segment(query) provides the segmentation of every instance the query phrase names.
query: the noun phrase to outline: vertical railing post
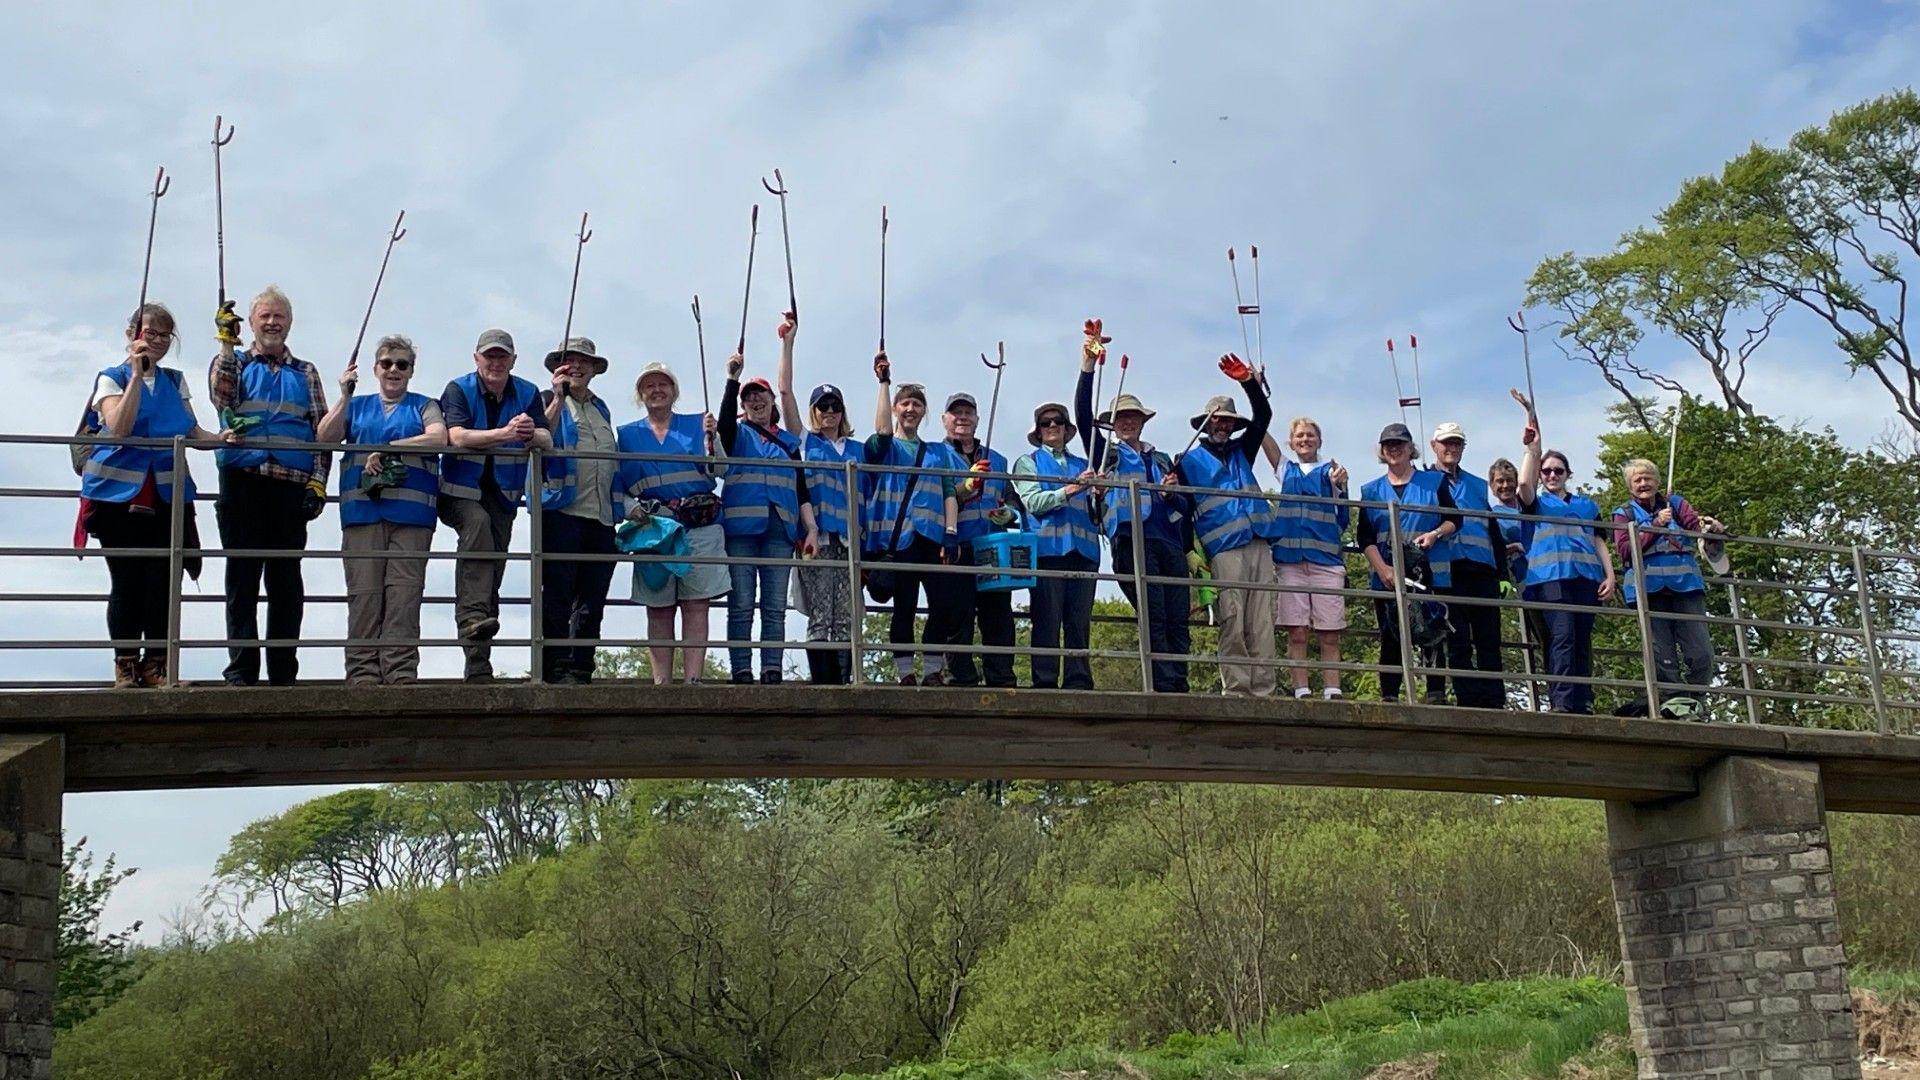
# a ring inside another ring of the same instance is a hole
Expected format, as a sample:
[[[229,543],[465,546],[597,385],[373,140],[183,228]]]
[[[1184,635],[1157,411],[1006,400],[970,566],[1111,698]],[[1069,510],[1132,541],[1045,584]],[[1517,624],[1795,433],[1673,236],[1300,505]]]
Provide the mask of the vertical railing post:
[[[848,461],[842,466],[847,495],[848,566],[850,595],[849,616],[849,684],[856,686],[863,685],[864,629],[865,609],[861,562],[861,515],[865,511],[861,499],[859,462]]]
[[[1404,695],[1408,704],[1417,704],[1412,637],[1407,611],[1407,596],[1404,561],[1402,551],[1402,529],[1397,502],[1389,502],[1388,509],[1394,599],[1398,635],[1401,647],[1401,659]]]
[[[1736,583],[1730,580],[1727,584],[1730,609],[1735,637],[1736,655],[1740,664],[1742,684],[1745,692],[1743,697],[1749,722],[1755,724],[1759,723],[1756,700],[1754,694],[1753,670],[1747,641],[1743,610]]]
[[[1136,619],[1143,694],[1153,691],[1151,624],[1149,609],[1150,587],[1147,581],[1144,529],[1145,518],[1138,479],[1129,479],[1127,493],[1130,504],[1130,543],[1134,574]]]
[[[172,687],[180,685],[180,643],[182,635],[182,618],[185,530],[186,515],[189,509],[186,482],[188,474],[184,435],[175,435],[172,441],[172,475],[170,495],[170,533],[168,563],[168,611],[165,653],[166,673],[165,686]]]
[[[1634,520],[1628,520],[1627,525],[1632,581],[1635,594],[1635,607],[1641,641],[1644,689],[1647,696],[1647,717],[1659,718],[1661,710],[1648,604],[1650,591],[1646,586],[1643,554],[1641,550],[1639,524]]]
[[[1859,596],[1860,620],[1871,695],[1877,731],[1880,735],[1889,735],[1889,720],[1885,705],[1883,685],[1872,615],[1871,593],[1868,586],[1864,557],[1860,545],[1852,545],[1852,556]]]
[[[541,450],[536,446],[529,448],[527,495],[529,512],[529,603],[530,681],[535,685],[543,682],[544,629],[542,617],[543,607],[543,496],[545,481]]]
[[[1516,624],[1521,644],[1521,656],[1524,679],[1525,694],[1529,711],[1539,712],[1538,686],[1536,681],[1532,654],[1533,644],[1527,618],[1527,609],[1523,606],[1512,610],[1516,612]],[[1520,587],[1524,591],[1524,583]]]

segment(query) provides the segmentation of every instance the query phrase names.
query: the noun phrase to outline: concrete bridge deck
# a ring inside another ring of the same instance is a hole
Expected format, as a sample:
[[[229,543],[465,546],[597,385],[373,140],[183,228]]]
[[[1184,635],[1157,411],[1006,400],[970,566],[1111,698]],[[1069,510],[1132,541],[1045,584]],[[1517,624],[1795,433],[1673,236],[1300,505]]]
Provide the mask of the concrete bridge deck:
[[[279,784],[591,777],[838,776],[1216,781],[1353,786],[1582,797],[1643,804],[1694,795],[1704,769],[1727,757],[1760,757],[1815,764],[1828,809],[1920,814],[1920,739],[1838,731],[1425,707],[1391,703],[1045,691],[783,686],[655,687],[624,682],[562,687],[504,683],[491,685],[425,684],[404,687],[188,688],[166,691],[59,691],[0,694],[0,735],[62,735],[65,789],[73,792]]]

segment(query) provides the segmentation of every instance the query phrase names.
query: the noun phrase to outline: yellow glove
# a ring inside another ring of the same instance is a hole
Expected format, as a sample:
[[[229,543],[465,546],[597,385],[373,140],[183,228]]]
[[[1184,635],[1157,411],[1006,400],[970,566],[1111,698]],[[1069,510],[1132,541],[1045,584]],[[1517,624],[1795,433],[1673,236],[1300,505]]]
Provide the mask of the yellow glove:
[[[1190,573],[1197,577],[1209,574],[1210,568],[1207,559],[1200,551],[1188,551],[1187,556],[1187,563]]]
[[[312,476],[306,483],[303,498],[303,506],[308,522],[317,519],[326,507],[326,488],[324,480],[317,476]]]
[[[222,344],[236,345],[240,344],[239,329],[243,321],[235,311],[235,302],[227,299],[215,314],[216,340]]]

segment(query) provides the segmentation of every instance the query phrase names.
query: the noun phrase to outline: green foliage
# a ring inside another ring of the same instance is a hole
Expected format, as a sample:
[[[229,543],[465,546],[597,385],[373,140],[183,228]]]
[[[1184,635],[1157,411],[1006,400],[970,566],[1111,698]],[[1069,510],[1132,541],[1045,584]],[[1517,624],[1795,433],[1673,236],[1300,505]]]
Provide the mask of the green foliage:
[[[136,873],[136,868],[117,868],[115,856],[109,855],[96,872],[94,854],[85,850],[87,840],[84,836],[64,849],[57,933],[58,964],[54,1014],[55,1030],[66,1030],[112,1003],[134,980],[135,959],[132,953],[132,937],[140,928],[138,921],[123,931],[101,933],[102,912],[114,889]]]

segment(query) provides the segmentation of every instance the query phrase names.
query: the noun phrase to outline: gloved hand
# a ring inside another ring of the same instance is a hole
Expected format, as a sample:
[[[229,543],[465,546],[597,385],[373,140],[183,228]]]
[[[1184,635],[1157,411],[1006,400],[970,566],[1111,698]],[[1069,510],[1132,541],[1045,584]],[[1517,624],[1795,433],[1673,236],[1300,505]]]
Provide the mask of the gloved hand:
[[[1219,369],[1230,378],[1237,382],[1245,383],[1253,379],[1255,375],[1253,368],[1235,354],[1229,353],[1220,358]]]
[[[235,301],[227,300],[218,309],[214,319],[216,326],[216,339],[219,343],[236,346],[240,344],[239,330],[243,320],[235,311]]]
[[[961,543],[956,533],[947,533],[943,544],[942,553],[942,560],[944,565],[961,565]]]
[[[1513,582],[1508,579],[1502,579],[1499,584],[1499,589],[1501,598],[1506,599],[1511,599],[1515,596],[1517,591]]]
[[[326,492],[324,480],[317,476],[308,479],[303,497],[302,508],[308,521],[316,520],[326,508]]]
[[[221,410],[222,428],[237,437],[243,437],[261,424],[260,417],[239,414],[229,405]]]
[[[1083,325],[1084,340],[1083,345],[1083,357],[1088,360],[1098,361],[1105,356],[1107,344],[1111,342],[1111,337],[1103,334],[1103,322],[1099,319],[1086,319]]]
[[[1012,507],[1001,505],[988,510],[986,515],[990,523],[1003,527],[1011,525],[1017,520],[1017,513]]]
[[[1205,557],[1201,552],[1189,550],[1186,556],[1187,565],[1191,574],[1196,577],[1210,574],[1210,568]]]

